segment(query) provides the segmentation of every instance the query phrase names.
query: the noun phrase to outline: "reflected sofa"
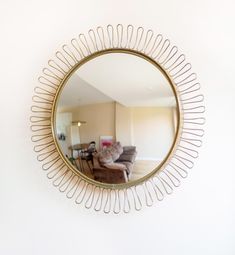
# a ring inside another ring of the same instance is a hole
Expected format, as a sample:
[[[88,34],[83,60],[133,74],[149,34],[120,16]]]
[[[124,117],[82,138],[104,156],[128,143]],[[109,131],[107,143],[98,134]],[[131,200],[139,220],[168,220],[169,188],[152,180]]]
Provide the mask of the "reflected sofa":
[[[105,183],[116,184],[128,182],[133,170],[133,165],[135,161],[137,153],[135,146],[121,146],[120,142],[117,142],[103,150],[98,153],[94,154],[93,160],[94,162],[93,170],[94,180]]]

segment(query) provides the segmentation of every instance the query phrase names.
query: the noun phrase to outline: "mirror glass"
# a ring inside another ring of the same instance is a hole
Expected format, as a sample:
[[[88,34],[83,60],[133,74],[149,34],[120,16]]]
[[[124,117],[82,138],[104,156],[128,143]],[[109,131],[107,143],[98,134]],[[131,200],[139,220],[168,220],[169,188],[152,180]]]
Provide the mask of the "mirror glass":
[[[55,129],[58,145],[65,158],[75,169],[89,178],[103,183],[118,184],[137,180],[145,176],[157,168],[166,158],[174,142],[177,128],[177,103],[170,83],[157,67],[145,59],[133,54],[115,52],[97,56],[79,67],[69,78],[60,93],[57,102],[55,121]]]

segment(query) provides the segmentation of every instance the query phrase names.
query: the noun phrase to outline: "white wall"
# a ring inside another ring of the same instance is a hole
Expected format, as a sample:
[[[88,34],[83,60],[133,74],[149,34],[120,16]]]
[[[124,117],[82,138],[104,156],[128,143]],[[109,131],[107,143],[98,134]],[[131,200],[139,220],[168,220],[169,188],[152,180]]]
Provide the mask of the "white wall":
[[[132,127],[133,131],[133,143],[137,148],[138,151],[137,158],[144,159],[163,160],[169,151],[172,145],[175,136],[173,133],[174,128],[172,118],[173,120],[173,111],[171,107],[132,107],[132,117],[133,123]]]
[[[122,142],[120,143],[124,146],[134,145],[133,140],[132,120],[132,116],[131,109],[130,107],[126,107],[118,103],[116,103],[115,106],[115,126],[116,136],[116,140]]]
[[[81,106],[73,109],[72,111],[73,117],[73,121],[81,120],[86,122],[86,124],[82,124],[79,128],[80,137],[81,143],[89,143],[95,140],[97,148],[99,148],[100,140],[100,136],[113,136],[115,141],[115,102],[108,102],[106,103],[90,104]]]
[[[133,145],[137,147],[137,159],[152,160],[163,160],[172,145],[175,134],[175,130],[173,116],[174,112],[172,107],[126,107],[116,102],[116,113],[115,111],[116,123],[115,127],[116,129],[116,140],[121,142],[122,146],[129,145]]]
[[[58,138],[58,141],[61,147],[62,152],[66,155],[71,156],[71,150],[69,150],[69,147],[73,144],[72,141],[73,134],[71,133],[72,113],[57,113],[56,116],[56,129],[57,135],[64,134],[65,136],[65,140],[59,140]]]
[[[9,1],[0,2],[1,46],[0,50],[1,62],[1,92],[0,96],[1,122],[0,129],[1,137],[0,204],[0,254],[9,255],[89,254],[104,255],[108,254],[189,255],[231,255],[235,253],[234,238],[235,226],[234,219],[235,209],[234,196],[235,190],[234,180],[235,176],[234,161],[235,128],[234,113],[235,106],[234,63],[234,47],[235,43],[234,24],[234,13],[235,5],[233,0],[206,0],[190,1],[186,0],[170,1],[148,0],[144,1],[136,0],[98,0],[77,1],[79,0]],[[94,26],[120,22],[126,24],[131,23],[151,28],[169,37],[186,55],[191,62],[201,82],[206,99],[207,113],[206,135],[200,157],[190,175],[174,193],[162,202],[138,212],[120,216],[97,214],[78,206],[56,190],[47,179],[32,150],[33,145],[30,140],[29,117],[33,90],[42,69],[60,46],[79,34]]]

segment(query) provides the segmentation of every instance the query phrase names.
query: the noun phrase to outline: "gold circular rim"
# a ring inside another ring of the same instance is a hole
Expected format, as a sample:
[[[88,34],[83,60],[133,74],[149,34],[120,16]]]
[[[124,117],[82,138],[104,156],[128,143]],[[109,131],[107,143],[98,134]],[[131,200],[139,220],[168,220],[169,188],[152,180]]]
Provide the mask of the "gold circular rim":
[[[126,189],[131,187],[136,186],[146,181],[152,177],[158,172],[165,167],[172,156],[173,156],[178,144],[182,127],[182,116],[181,103],[177,89],[175,84],[166,70],[152,58],[145,54],[141,52],[132,49],[120,48],[111,48],[109,49],[101,50],[91,54],[87,56],[80,60],[77,64],[73,66],[65,76],[60,83],[57,91],[56,92],[52,107],[51,124],[52,133],[56,148],[61,158],[69,169],[76,175],[82,179],[90,184],[97,186],[101,188],[110,189]],[[153,170],[148,174],[136,180],[125,183],[119,184],[114,184],[102,183],[89,178],[85,175],[77,171],[69,161],[67,161],[62,152],[57,140],[56,135],[55,125],[56,119],[56,111],[58,103],[58,100],[62,91],[68,80],[72,75],[80,67],[89,61],[97,57],[112,53],[122,53],[134,55],[144,59],[155,66],[165,77],[169,82],[175,97],[177,106],[177,126],[175,136],[172,144],[170,149],[165,157],[159,165]]]

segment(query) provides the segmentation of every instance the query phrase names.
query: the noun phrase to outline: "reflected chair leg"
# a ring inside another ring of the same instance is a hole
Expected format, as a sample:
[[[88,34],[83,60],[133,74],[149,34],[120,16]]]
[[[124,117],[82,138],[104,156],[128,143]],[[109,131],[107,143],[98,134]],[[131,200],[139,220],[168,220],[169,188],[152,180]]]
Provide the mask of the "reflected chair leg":
[[[80,166],[79,170],[83,173],[84,172],[83,165],[82,161],[80,157],[78,157],[79,165]]]
[[[76,159],[74,159],[74,164],[79,171],[79,167],[77,163]]]
[[[81,172],[84,173],[85,173],[85,170],[83,160],[81,158]]]
[[[93,173],[93,169],[90,165],[88,160],[86,160],[86,162],[91,173],[92,175]]]

